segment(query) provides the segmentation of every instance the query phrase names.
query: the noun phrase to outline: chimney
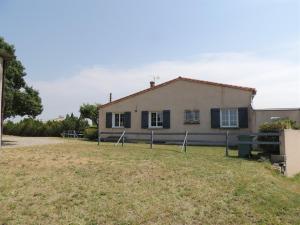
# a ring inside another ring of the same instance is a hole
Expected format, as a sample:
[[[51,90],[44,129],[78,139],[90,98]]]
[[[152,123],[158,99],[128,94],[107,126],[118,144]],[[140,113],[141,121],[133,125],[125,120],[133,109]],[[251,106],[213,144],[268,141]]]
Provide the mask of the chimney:
[[[155,86],[155,82],[154,81],[150,81],[150,88],[153,88]]]
[[[110,93],[109,98],[109,102],[112,102],[112,93]]]

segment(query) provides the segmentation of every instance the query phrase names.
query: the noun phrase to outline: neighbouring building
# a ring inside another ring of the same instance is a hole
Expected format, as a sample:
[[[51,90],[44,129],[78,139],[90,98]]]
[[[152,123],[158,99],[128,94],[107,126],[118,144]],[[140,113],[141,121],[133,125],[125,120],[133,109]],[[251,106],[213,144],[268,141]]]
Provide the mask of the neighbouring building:
[[[273,118],[290,118],[300,123],[300,109],[265,110],[254,110],[252,107],[252,101],[256,93],[254,88],[245,87],[179,77],[156,86],[154,82],[150,82],[150,87],[144,90],[116,100],[100,106],[99,109],[99,128],[100,132],[117,132],[124,131],[141,133],[151,130],[168,133],[185,132],[204,132],[215,133],[227,130],[231,130],[235,132],[253,132],[257,131],[260,124],[269,121]],[[216,139],[214,136],[210,138]]]
[[[253,132],[258,130],[260,125],[266,122],[271,122],[278,119],[290,119],[294,121],[298,124],[300,124],[300,108],[276,108],[272,109],[257,109],[253,110],[252,127]]]
[[[56,118],[52,119],[52,121],[59,122],[66,120],[65,119],[65,117],[60,115],[61,116],[59,116]]]

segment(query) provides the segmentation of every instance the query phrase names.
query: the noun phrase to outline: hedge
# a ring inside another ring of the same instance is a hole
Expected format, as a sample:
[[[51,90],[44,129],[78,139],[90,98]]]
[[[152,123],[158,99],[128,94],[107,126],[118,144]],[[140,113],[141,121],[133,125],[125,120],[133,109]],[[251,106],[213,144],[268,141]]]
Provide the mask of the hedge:
[[[56,137],[61,136],[62,132],[68,130],[75,130],[79,132],[84,132],[85,129],[89,127],[88,123],[85,119],[78,118],[71,114],[72,115],[67,115],[66,119],[62,121],[49,121],[45,122],[31,118],[27,118],[18,122],[8,121],[4,122],[3,133],[8,135],[25,136],[49,136]]]
[[[84,137],[90,140],[97,140],[98,136],[98,129],[96,127],[93,127],[85,129],[84,133]]]

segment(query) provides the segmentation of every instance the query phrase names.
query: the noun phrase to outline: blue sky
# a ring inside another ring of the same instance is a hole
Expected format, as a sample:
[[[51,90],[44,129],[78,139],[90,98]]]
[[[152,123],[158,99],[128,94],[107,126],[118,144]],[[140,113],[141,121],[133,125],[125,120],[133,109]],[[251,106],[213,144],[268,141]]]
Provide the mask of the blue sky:
[[[300,49],[300,0],[199,0],[195,1],[161,0],[142,1],[138,0],[111,0],[107,1],[85,0],[53,0],[49,1],[27,0],[0,0],[0,19],[1,35],[9,42],[14,44],[17,50],[17,55],[26,67],[28,83],[39,89],[45,106],[45,111],[41,118],[48,119],[72,111],[76,112],[81,102],[106,102],[108,93],[112,91],[115,98],[146,87],[153,74],[160,76],[160,82],[182,75],[195,78],[257,87],[259,94],[256,97],[257,107],[300,107],[299,77]],[[279,88],[296,97],[294,101],[281,97],[276,102],[270,99]],[[265,77],[265,84],[260,80]],[[62,98],[58,103],[57,97]]]

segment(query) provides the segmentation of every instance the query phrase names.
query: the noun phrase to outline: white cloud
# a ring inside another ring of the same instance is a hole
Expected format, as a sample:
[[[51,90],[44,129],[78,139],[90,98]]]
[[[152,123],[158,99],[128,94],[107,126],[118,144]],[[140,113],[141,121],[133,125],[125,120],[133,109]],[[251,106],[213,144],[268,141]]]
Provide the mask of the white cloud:
[[[154,75],[160,76],[159,83],[181,76],[211,81],[253,87],[257,89],[257,94],[254,100],[254,107],[258,108],[281,107],[300,107],[300,66],[294,62],[288,62],[280,60],[261,58],[253,54],[246,53],[242,54],[238,53],[219,53],[217,54],[203,54],[195,60],[187,61],[165,61],[149,64],[134,68],[126,69],[110,69],[99,66],[94,66],[78,72],[78,74],[72,77],[50,81],[29,81],[34,87],[40,91],[44,106],[44,111],[41,118],[48,119],[71,112],[77,113],[80,105],[85,102],[92,103],[106,103],[110,92],[113,92],[113,100],[148,87],[150,81]]]

